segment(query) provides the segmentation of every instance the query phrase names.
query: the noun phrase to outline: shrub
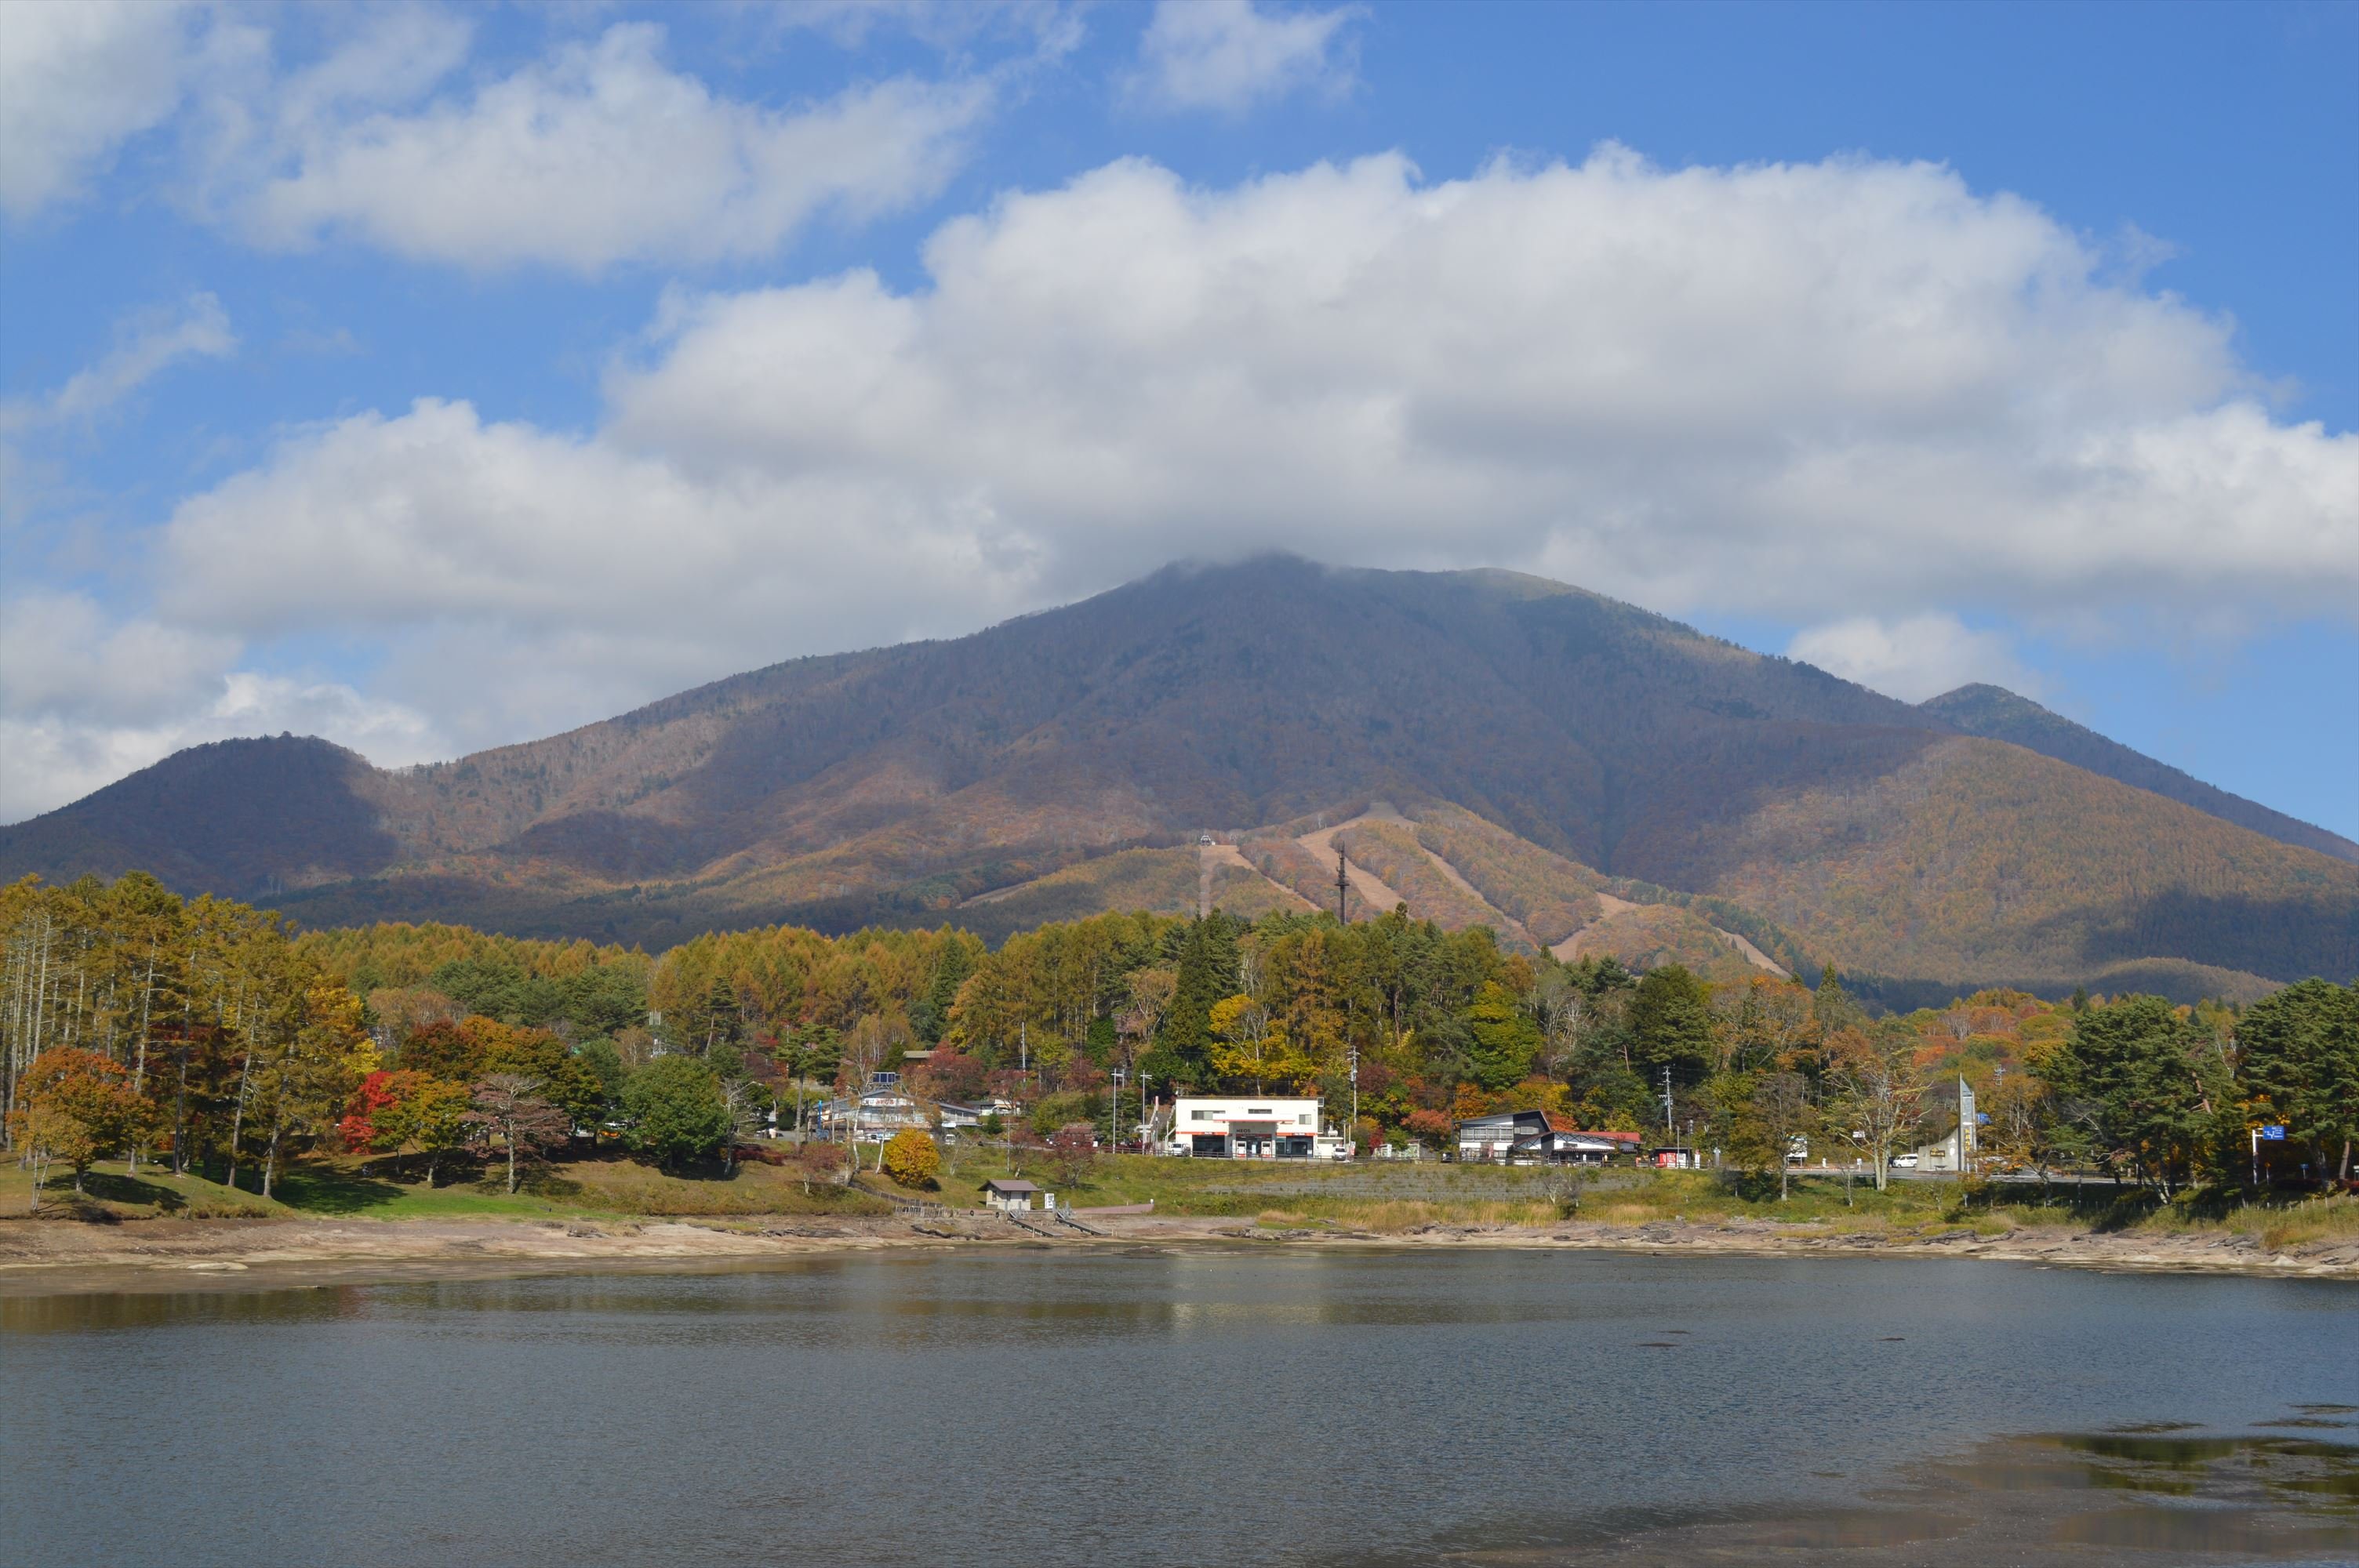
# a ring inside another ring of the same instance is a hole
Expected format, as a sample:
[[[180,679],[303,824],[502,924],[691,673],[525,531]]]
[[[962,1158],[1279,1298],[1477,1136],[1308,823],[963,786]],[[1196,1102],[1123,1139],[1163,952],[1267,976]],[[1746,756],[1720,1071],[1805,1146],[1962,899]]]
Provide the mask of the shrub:
[[[1094,1169],[1096,1159],[1094,1128],[1088,1122],[1074,1122],[1062,1128],[1048,1139],[1048,1162],[1060,1185],[1069,1187],[1078,1184]]]
[[[884,1146],[881,1162],[884,1173],[902,1187],[934,1187],[940,1165],[940,1150],[931,1137],[918,1129],[908,1128],[896,1133]]]
[[[685,1056],[659,1056],[628,1078],[624,1090],[624,1108],[629,1123],[628,1141],[633,1151],[651,1157],[660,1168],[669,1169],[683,1162],[715,1152],[732,1131],[731,1114],[717,1079],[702,1063]]]

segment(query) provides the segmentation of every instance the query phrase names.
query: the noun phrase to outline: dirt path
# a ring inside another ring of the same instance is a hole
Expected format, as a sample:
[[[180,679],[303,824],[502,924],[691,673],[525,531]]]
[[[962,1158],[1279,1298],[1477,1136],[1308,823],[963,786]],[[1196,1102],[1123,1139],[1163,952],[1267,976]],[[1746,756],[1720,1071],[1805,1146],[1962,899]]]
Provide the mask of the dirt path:
[[[1721,928],[1713,927],[1719,934],[1729,940],[1742,956],[1756,967],[1779,979],[1791,979],[1790,973],[1773,960],[1756,945],[1741,935]]]
[[[1360,825],[1375,822],[1406,826],[1408,819],[1387,802],[1373,802],[1366,811],[1332,827],[1316,829],[1296,838],[1301,848],[1322,860],[1339,853],[1334,836]],[[1347,858],[1344,861],[1346,875],[1352,890],[1372,912],[1385,913],[1408,901],[1375,874]]]
[[[1198,916],[1200,920],[1208,915],[1212,907],[1212,889],[1216,866],[1231,865],[1259,878],[1261,873],[1248,862],[1234,844],[1217,841],[1209,845],[1200,843],[1198,847]]]
[[[1492,923],[1502,934],[1514,936],[1535,950],[1541,946],[1529,930],[1520,922],[1494,904],[1461,873],[1452,863],[1419,841],[1417,848],[1446,881],[1489,914]]]
[[[1346,858],[1344,861],[1345,873],[1352,891],[1371,912],[1386,912],[1407,901],[1399,893],[1369,871]],[[1338,852],[1332,841],[1333,834],[1343,829],[1336,828],[1306,835],[1297,840],[1303,848],[1322,859]]]
[[[596,1221],[148,1220],[94,1226],[59,1220],[0,1221],[0,1297],[96,1292],[286,1288],[332,1284],[625,1271],[707,1271],[773,1265],[819,1254],[889,1249],[997,1247],[1268,1246],[1374,1249],[1517,1248],[1727,1254],[1954,1257],[2112,1270],[2359,1280],[2359,1243],[2340,1242],[2271,1255],[2251,1237],[2018,1229],[1992,1237],[1937,1225],[1919,1231],[1846,1233],[1828,1225],[1741,1219],[1720,1224],[1670,1222],[1623,1227],[1577,1219],[1540,1227],[1432,1224],[1403,1234],[1360,1233],[1321,1223],[1274,1230],[1240,1218],[1090,1215],[1091,1234],[1032,1215],[1028,1227],[975,1210],[928,1218]]]
[[[1643,906],[1600,891],[1594,894],[1600,909],[1599,921]],[[1578,957],[1577,944],[1591,927],[1583,926],[1549,948],[1549,954],[1560,961],[1570,963]]]
[[[1779,979],[1791,979],[1790,973],[1773,960],[1755,944],[1738,933],[1715,926],[1710,927],[1752,966]],[[1600,909],[1600,921],[1628,912],[1647,907],[1600,891],[1595,894]],[[1577,945],[1590,928],[1585,926],[1548,949],[1560,961],[1571,962],[1577,956]]]

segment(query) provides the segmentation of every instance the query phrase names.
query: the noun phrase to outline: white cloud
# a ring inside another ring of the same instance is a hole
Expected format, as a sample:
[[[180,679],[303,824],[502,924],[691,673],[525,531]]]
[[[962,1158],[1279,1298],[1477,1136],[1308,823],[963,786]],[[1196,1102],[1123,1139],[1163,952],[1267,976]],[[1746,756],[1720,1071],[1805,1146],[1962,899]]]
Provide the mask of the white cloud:
[[[664,64],[661,27],[626,23],[464,93],[416,102],[465,57],[465,30],[450,21],[369,32],[281,88],[277,122],[265,127],[231,124],[219,136],[211,204],[264,246],[299,249],[330,235],[350,237],[408,257],[486,269],[540,263],[592,273],[620,263],[695,263],[766,255],[823,213],[860,220],[935,193],[962,159],[964,136],[991,105],[992,86],[981,79],[937,83],[902,77],[852,89],[823,102],[780,110],[725,98]]]
[[[0,211],[20,220],[77,195],[82,183],[106,165],[127,139],[165,121],[179,105],[186,58],[186,7],[160,0],[26,0],[7,7],[0,33]]]
[[[1160,0],[1140,43],[1141,70],[1131,91],[1156,105],[1169,109],[1198,109],[1233,114],[1307,87],[1335,93],[1348,88],[1353,76],[1346,27],[1362,15],[1360,8],[1279,11],[1245,0]]]
[[[0,401],[0,517],[14,517],[39,486],[31,477],[41,465],[27,460],[27,449],[52,444],[61,427],[88,426],[162,372],[188,358],[220,358],[235,351],[236,340],[225,311],[213,295],[194,294],[178,308],[140,311],[118,322],[113,350],[45,395]]]
[[[1797,634],[1786,651],[1788,656],[1902,700],[1916,703],[1971,683],[1988,682],[2030,696],[2040,692],[2039,678],[2017,660],[2010,637],[2001,632],[1971,628],[1951,613],[1931,612],[1887,622],[1868,616],[1854,617],[1807,629]]]
[[[225,357],[234,351],[237,342],[227,315],[215,295],[201,293],[191,296],[178,311],[150,311],[130,318],[118,329],[116,345],[104,358],[73,375],[42,404],[42,413],[49,418],[61,421],[89,418],[111,407],[160,373],[184,359]]]
[[[156,552],[157,615],[166,625],[251,642],[363,628],[384,655],[365,697],[427,716],[454,746],[521,739],[782,656],[956,632],[1108,585],[1171,559],[1280,546],[1351,564],[1521,566],[1673,612],[1719,611],[1813,626],[1796,653],[1909,697],[1974,677],[2024,683],[2001,643],[1959,612],[2103,617],[2135,610],[2352,615],[2359,592],[2352,535],[2359,437],[2272,420],[2232,350],[2228,324],[2109,274],[2092,247],[2022,200],[1977,195],[1941,168],[1858,161],[1665,171],[1608,148],[1578,167],[1506,168],[1429,184],[1395,157],[1195,190],[1150,163],[1123,162],[942,226],[926,247],[929,286],[901,292],[864,271],[775,289],[669,296],[651,330],[608,374],[604,424],[584,433],[483,420],[467,403],[429,401],[291,434],[265,463],[182,503]]]
[[[146,618],[114,619],[85,594],[31,593],[0,602],[0,823],[58,807],[188,745],[237,736],[289,731],[324,736],[391,765],[445,755],[444,744],[423,713],[363,695],[345,683],[302,680],[235,668],[241,641],[233,635],[195,631]]]
[[[978,38],[993,33],[1027,36],[1047,59],[1063,55],[1079,44],[1082,31],[1077,6],[1063,0],[796,0],[795,4],[749,8],[745,18],[777,33],[798,28],[818,32],[846,49],[863,49],[880,31],[901,32],[932,48],[950,51],[973,45]]]
[[[830,475],[939,518],[955,499],[1042,561],[1043,590],[1088,588],[1180,555],[1284,546],[1328,559],[1523,565],[1659,606],[1820,621],[1868,607],[1884,616],[1974,602],[2054,606],[2244,598],[2293,612],[2350,612],[2359,576],[2345,540],[2359,479],[2359,438],[2273,422],[2252,397],[2223,323],[2171,299],[2099,282],[2093,253],[2038,210],[1929,166],[1854,162],[1663,171],[1610,147],[1579,167],[1492,168],[1469,179],[1425,185],[1396,157],[1197,191],[1155,166],[1127,161],[944,226],[927,247],[932,287],[897,295],[863,273],[801,287],[671,300],[651,360],[611,375],[608,438],[718,483]]]
[[[151,622],[113,624],[93,600],[76,592],[34,592],[0,602],[0,713],[16,716],[70,710],[120,722],[150,723],[183,710],[201,696],[235,651],[236,639],[160,625]]]
[[[909,500],[834,476],[710,484],[662,459],[516,424],[484,424],[468,405],[424,401],[401,417],[357,416],[289,441],[268,464],[181,505],[163,537],[159,608],[172,622],[265,639],[361,624],[383,629],[389,651],[386,687],[432,712],[462,745],[483,745],[609,715],[622,707],[743,666],[818,648],[872,644],[1029,606],[1034,588],[1023,564],[994,557],[991,528],[957,509],[935,516]]]

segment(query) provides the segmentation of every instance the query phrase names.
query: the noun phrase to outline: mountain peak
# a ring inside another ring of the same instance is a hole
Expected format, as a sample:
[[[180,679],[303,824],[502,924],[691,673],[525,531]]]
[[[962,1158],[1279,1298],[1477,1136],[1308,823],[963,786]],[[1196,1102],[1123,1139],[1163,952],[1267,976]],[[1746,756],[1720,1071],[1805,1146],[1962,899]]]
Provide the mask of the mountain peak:
[[[1998,687],[1970,687],[1914,708],[1795,662],[1747,653],[1642,609],[1525,574],[1338,568],[1273,554],[1169,568],[1116,589],[960,638],[800,659],[734,676],[571,731],[416,770],[383,773],[328,743],[288,737],[195,749],[0,837],[0,875],[149,869],[179,889],[270,896],[308,922],[453,918],[495,930],[655,942],[766,922],[936,924],[1018,886],[1046,890],[1014,908],[1195,907],[1202,895],[1316,908],[1335,870],[1311,827],[1362,816],[1375,800],[1408,808],[1356,835],[1407,879],[1372,875],[1414,910],[1446,910],[1479,882],[1512,903],[1570,864],[1641,897],[1708,897],[1718,925],[1794,934],[1788,955],[1923,981],[2093,979],[2147,958],[2272,979],[2359,967],[2359,872],[2198,814],[2275,816],[2150,763]],[[1490,829],[1462,838],[1468,865],[1425,869],[1410,851],[1452,808]],[[2009,867],[2006,897],[1965,880]]]

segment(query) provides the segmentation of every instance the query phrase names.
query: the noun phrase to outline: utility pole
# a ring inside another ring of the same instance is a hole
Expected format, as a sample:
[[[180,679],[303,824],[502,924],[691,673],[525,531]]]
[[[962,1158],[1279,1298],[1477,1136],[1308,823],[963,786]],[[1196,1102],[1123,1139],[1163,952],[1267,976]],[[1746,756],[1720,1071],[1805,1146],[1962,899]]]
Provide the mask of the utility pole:
[[[1676,1130],[1673,1120],[1673,1099],[1670,1078],[1670,1067],[1667,1065],[1662,1068],[1663,1085],[1661,1098],[1665,1112],[1667,1139],[1676,1141]]]
[[[1139,1075],[1140,1105],[1139,1122],[1142,1153],[1152,1153],[1147,1143],[1147,1134],[1148,1128],[1147,1109],[1148,1102],[1148,1084],[1152,1076],[1143,1071]]]
[[[1339,924],[1348,924],[1346,910],[1346,900],[1349,887],[1345,854],[1339,849],[1335,883],[1338,893],[1338,914]]]
[[[1120,1090],[1126,1078],[1125,1069],[1118,1065],[1113,1069],[1110,1097],[1109,1152],[1119,1152],[1119,1119]]]
[[[1347,1150],[1352,1158],[1356,1158],[1356,1138],[1359,1051],[1354,1044],[1349,1050],[1349,1071],[1351,1099],[1351,1116],[1345,1130]]]

